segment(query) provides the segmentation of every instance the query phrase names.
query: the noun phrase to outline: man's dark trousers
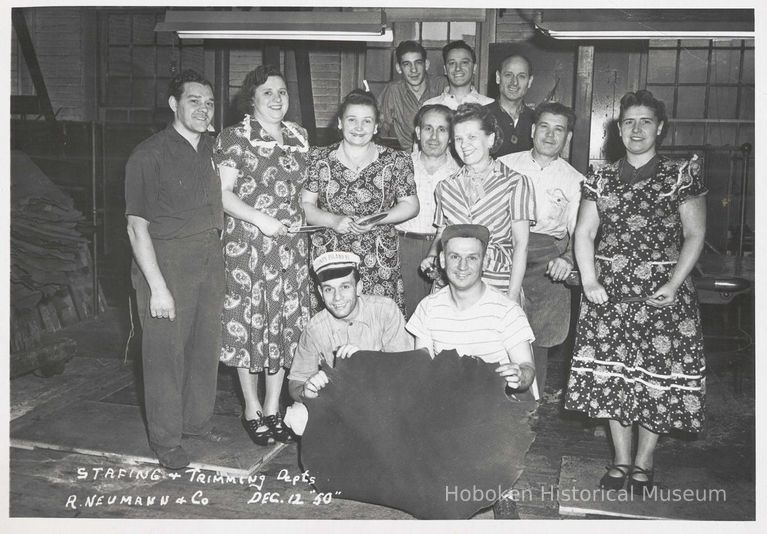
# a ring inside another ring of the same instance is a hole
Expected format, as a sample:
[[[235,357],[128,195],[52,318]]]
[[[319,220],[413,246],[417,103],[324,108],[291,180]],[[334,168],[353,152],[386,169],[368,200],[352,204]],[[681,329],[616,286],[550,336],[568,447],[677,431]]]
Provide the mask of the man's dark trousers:
[[[221,321],[225,288],[224,265],[218,230],[209,230],[200,234],[167,240],[154,239],[153,243],[159,266],[175,302],[176,320],[152,318],[149,307],[150,293],[149,286],[134,261],[132,275],[143,332],[142,351],[145,402],[150,446],[155,450],[179,446],[183,434],[204,434],[210,430],[215,401],[218,364],[221,347]]]

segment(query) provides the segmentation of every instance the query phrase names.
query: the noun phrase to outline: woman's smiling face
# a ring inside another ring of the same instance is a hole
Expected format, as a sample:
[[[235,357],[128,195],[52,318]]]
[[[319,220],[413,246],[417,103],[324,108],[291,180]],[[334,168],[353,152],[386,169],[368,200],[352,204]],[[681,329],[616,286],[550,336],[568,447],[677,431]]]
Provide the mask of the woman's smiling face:
[[[351,145],[363,146],[368,144],[377,132],[377,127],[376,112],[373,107],[365,104],[351,104],[346,107],[344,114],[339,120],[339,127],[343,135],[344,140]]]
[[[473,165],[481,162],[488,158],[495,139],[495,134],[488,134],[482,129],[481,122],[477,119],[472,119],[455,124],[453,133],[455,150],[465,165]]]
[[[289,102],[289,98],[287,88],[284,80],[278,76],[269,76],[265,83],[255,88],[254,92],[253,103],[254,116],[257,120],[269,123],[278,123],[283,120],[288,110]]]
[[[635,155],[639,155],[644,154],[650,151],[654,152],[657,138],[661,134],[663,127],[663,123],[658,121],[655,111],[651,108],[643,105],[630,107],[626,109],[619,123],[619,129],[622,141],[628,152]]]

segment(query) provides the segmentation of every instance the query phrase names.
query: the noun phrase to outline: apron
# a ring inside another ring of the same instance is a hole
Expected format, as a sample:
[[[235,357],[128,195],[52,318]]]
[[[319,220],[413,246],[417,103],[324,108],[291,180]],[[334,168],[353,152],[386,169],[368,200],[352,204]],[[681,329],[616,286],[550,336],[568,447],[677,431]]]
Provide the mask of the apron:
[[[569,237],[560,240],[548,235],[531,232],[529,238],[527,264],[523,281],[524,297],[524,308],[536,339],[534,345],[541,347],[554,347],[564,342],[569,331],[570,323],[570,289],[562,282],[554,282],[545,274],[548,262],[560,256],[566,249]]]

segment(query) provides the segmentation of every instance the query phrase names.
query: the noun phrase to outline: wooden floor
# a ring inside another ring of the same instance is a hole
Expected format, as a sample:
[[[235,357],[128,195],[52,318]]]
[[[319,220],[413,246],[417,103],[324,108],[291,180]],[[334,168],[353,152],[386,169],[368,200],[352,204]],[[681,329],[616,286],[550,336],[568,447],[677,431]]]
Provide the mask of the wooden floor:
[[[68,518],[72,517],[113,518],[410,519],[409,515],[396,510],[315,493],[302,477],[297,458],[297,445],[286,446],[250,477],[215,478],[215,472],[198,471],[171,473],[152,464],[58,450],[12,448],[10,452],[10,517]],[[745,372],[742,392],[735,394],[728,354],[710,358],[707,398],[707,432],[696,438],[688,436],[662,437],[656,453],[657,480],[664,485],[664,465],[692,469],[706,480],[738,488],[741,506],[724,519],[749,520],[755,517],[754,484],[755,448],[754,386],[753,371]],[[74,335],[82,349],[59,376],[47,378],[27,375],[11,381],[12,434],[23,424],[38,424],[61,407],[76,407],[83,399],[101,395],[112,402],[135,406],[140,398],[134,382],[135,362],[123,359],[124,331],[110,313],[92,324],[86,324]],[[526,469],[517,485],[520,516],[524,519],[561,519],[558,497],[562,457],[580,458],[592,465],[608,462],[611,453],[604,427],[562,409],[558,389],[565,381],[566,361],[562,356],[551,358],[549,369],[549,389],[533,423],[537,436],[528,454]],[[220,373],[216,412],[229,415],[240,412],[234,376],[227,372]],[[492,511],[480,511],[474,519],[492,519]]]

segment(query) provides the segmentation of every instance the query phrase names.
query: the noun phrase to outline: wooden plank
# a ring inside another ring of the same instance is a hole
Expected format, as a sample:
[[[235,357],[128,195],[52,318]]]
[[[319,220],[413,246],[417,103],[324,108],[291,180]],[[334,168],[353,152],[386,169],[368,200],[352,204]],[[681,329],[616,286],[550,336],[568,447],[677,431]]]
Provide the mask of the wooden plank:
[[[12,332],[12,350],[26,350],[32,347],[39,341],[44,329],[40,316],[36,308],[22,310],[14,313],[11,324]]]
[[[301,474],[302,470],[298,464],[296,444],[283,448],[278,456],[259,472],[257,484],[239,483],[198,483],[190,480],[191,472],[186,470],[178,472],[181,476],[175,479],[170,476],[168,471],[150,466],[112,462],[101,458],[41,449],[31,450],[11,449],[10,493],[10,515],[16,517],[85,517],[155,519],[225,519],[229,518],[250,519],[413,519],[408,514],[381,506],[335,498],[328,504],[313,504],[317,495],[307,483],[293,483],[277,478],[284,468],[292,476]],[[152,473],[156,479],[111,478],[103,474],[110,467],[115,474],[122,468],[124,473]],[[168,505],[146,505],[146,496],[170,496]],[[90,476],[84,480],[76,479],[77,469],[84,469],[89,475],[99,468],[101,476],[95,480]],[[122,496],[142,497],[143,505],[118,504]],[[188,499],[198,491],[209,501],[204,506],[191,504]],[[257,494],[279,496],[278,502],[257,503],[253,500]],[[103,496],[103,505],[87,505],[84,499]],[[290,496],[301,496],[300,504],[288,503]],[[64,506],[71,497],[75,497],[74,509]],[[117,503],[108,505],[107,498],[117,496]],[[176,497],[186,497],[186,504],[176,503]],[[485,513],[483,518],[492,518],[492,511]]]
[[[57,292],[52,301],[60,322],[63,327],[69,326],[78,323],[80,320],[71,296],[67,287],[65,287]]]
[[[11,431],[11,446],[28,449],[33,447],[75,452],[120,461],[158,463],[148,444],[145,427],[140,407],[93,401],[82,401],[42,418],[35,416],[35,423]],[[282,442],[269,447],[255,447],[243,430],[238,416],[215,415],[213,424],[221,432],[231,437],[223,442],[213,443],[200,440],[184,440],[183,445],[193,460],[191,467],[215,471],[233,476],[247,476],[258,469],[285,446]]]
[[[597,488],[598,482],[605,471],[604,460],[570,456],[563,456],[558,487],[559,514],[580,516],[587,515],[639,519],[718,520],[753,520],[755,516],[753,483],[745,480],[719,477],[710,472],[704,467],[685,467],[672,464],[663,465],[662,480],[656,480],[655,488],[640,494],[633,494],[624,489],[610,492]]]
[[[586,174],[588,170],[593,88],[594,58],[594,46],[578,46],[577,79],[575,90],[574,110],[577,117],[572,140],[572,159],[571,163],[581,174]]]
[[[132,364],[127,365],[115,358],[85,358],[76,356],[68,362],[64,374],[45,379],[31,375],[22,376],[10,381],[11,405],[11,432],[30,424],[35,424],[36,418],[44,418],[84,399],[93,398],[101,398],[123,388],[133,381],[134,372]],[[34,417],[21,417],[31,413]]]
[[[48,332],[54,332],[60,330],[62,327],[51,298],[47,298],[38,304],[38,310],[41,317],[44,330]]]

